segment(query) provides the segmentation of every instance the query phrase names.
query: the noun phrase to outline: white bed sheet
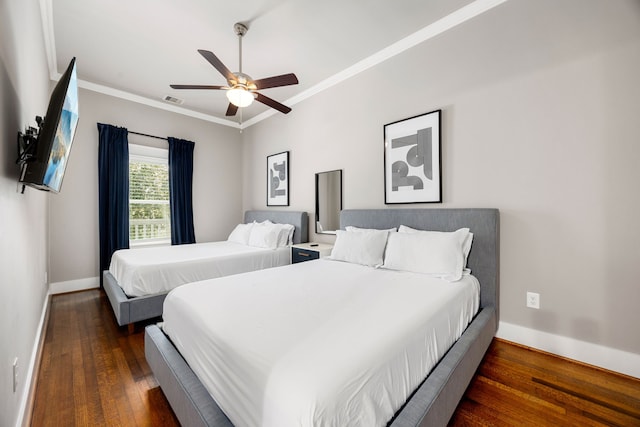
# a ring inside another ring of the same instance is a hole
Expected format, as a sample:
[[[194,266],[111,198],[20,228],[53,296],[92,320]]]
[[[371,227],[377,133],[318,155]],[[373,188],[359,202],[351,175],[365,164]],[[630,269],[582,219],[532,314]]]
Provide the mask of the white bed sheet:
[[[176,287],[186,283],[290,264],[290,246],[273,249],[253,247],[229,241],[213,242],[168,246],[117,250],[112,257],[109,270],[127,295],[133,297],[167,292]]]
[[[370,268],[352,264],[322,259],[314,261],[185,285],[169,293],[164,305],[164,330],[222,409],[236,426],[381,426],[386,424],[470,323],[479,306],[479,282],[469,274],[460,281],[452,283],[418,274]]]

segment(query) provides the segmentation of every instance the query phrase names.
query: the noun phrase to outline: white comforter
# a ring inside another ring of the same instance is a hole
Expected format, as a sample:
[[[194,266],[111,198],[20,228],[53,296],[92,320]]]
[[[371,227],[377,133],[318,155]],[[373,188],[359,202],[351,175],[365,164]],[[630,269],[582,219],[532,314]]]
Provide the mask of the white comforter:
[[[227,241],[214,242],[168,246],[118,250],[113,254],[109,270],[127,295],[132,297],[167,292],[176,287],[186,283],[290,264],[290,246],[274,249],[269,249],[254,247]]]
[[[418,274],[369,268],[358,265],[324,259],[185,285],[169,293],[164,306],[164,330],[222,409],[236,426],[384,426],[449,348],[460,336],[477,311],[479,304],[479,284],[473,276],[467,275],[461,281],[452,283]]]

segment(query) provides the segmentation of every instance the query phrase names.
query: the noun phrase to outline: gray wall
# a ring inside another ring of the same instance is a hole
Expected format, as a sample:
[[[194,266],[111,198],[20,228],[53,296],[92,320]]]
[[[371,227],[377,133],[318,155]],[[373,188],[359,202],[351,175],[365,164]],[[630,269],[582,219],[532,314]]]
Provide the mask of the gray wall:
[[[50,282],[54,283],[95,277],[99,276],[98,205],[98,139],[97,122],[125,127],[129,130],[163,137],[170,136],[195,141],[193,194],[194,224],[197,242],[201,242],[225,239],[233,228],[242,218],[241,184],[242,180],[242,152],[240,134],[238,130],[150,107],[91,91],[81,89],[79,93],[80,120],[61,192],[50,198]],[[129,134],[129,142],[167,148],[167,141]],[[79,68],[83,65],[78,61]]]
[[[13,426],[21,415],[20,406],[24,404],[28,387],[25,383],[48,291],[45,275],[47,260],[47,201],[49,196],[45,193],[28,189],[21,195],[18,190],[18,169],[16,165],[16,134],[27,125],[35,125],[35,115],[45,115],[50,88],[40,20],[40,11],[37,0],[0,0],[0,95],[2,102],[0,109],[0,228],[0,426]],[[15,394],[12,389],[12,365],[14,357],[18,358],[18,387]]]
[[[0,385],[0,425],[14,425],[25,396],[27,371],[47,293],[46,271],[51,283],[97,277],[97,120],[147,133],[191,139],[197,143],[194,188],[196,238],[201,241],[222,239],[241,218],[242,209],[266,207],[265,156],[291,150],[291,209],[314,211],[314,172],[343,168],[344,208],[383,208],[382,124],[441,108],[443,112],[443,207],[491,206],[502,209],[501,319],[507,322],[640,354],[640,336],[629,329],[640,322],[637,306],[640,294],[635,278],[640,232],[634,223],[640,208],[639,171],[640,99],[640,1],[554,0],[535,1],[513,0],[457,28],[412,49],[294,107],[292,114],[275,116],[246,130],[242,135],[235,130],[160,111],[84,90],[80,90],[81,119],[61,194],[51,195],[29,189],[22,195],[16,191],[15,133],[44,113],[50,92],[38,3],[34,0],[0,0],[0,130],[4,148],[0,153]],[[541,311],[524,308],[525,291],[541,292]],[[18,393],[11,392],[11,362],[20,359]],[[311,238],[331,242],[331,236],[314,236],[312,227]],[[404,77],[413,83],[398,83]]]
[[[443,207],[498,207],[501,211],[501,321],[640,354],[640,335],[629,330],[640,323],[638,273],[640,229],[636,224],[640,207],[640,141],[640,84],[640,1],[568,0],[519,1],[513,0],[297,105],[288,116],[278,115],[251,127],[243,133],[245,165],[244,209],[265,207],[265,156],[290,149],[290,208],[314,211],[314,172],[343,168],[344,208],[384,208],[383,171],[383,124],[438,109],[443,109]],[[525,308],[527,290],[541,293],[541,310]],[[330,241],[330,237],[311,234],[311,240]]]

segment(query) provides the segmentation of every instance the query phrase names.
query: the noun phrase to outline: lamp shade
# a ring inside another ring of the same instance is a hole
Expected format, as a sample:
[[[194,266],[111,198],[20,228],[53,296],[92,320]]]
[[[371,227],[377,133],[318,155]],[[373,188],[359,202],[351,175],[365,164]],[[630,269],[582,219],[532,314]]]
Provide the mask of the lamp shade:
[[[238,107],[245,107],[249,106],[253,102],[254,98],[253,94],[246,89],[238,88],[235,88],[227,90],[226,95],[230,103]]]

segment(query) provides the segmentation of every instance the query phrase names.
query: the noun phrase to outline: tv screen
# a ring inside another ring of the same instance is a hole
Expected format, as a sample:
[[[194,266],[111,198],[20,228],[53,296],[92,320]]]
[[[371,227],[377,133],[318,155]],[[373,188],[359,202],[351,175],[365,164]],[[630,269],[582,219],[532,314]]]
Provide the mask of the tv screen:
[[[78,121],[78,102],[76,64],[74,57],[52,92],[47,111],[37,140],[35,157],[23,165],[20,181],[25,184],[41,190],[59,192],[61,187],[75,133]]]

